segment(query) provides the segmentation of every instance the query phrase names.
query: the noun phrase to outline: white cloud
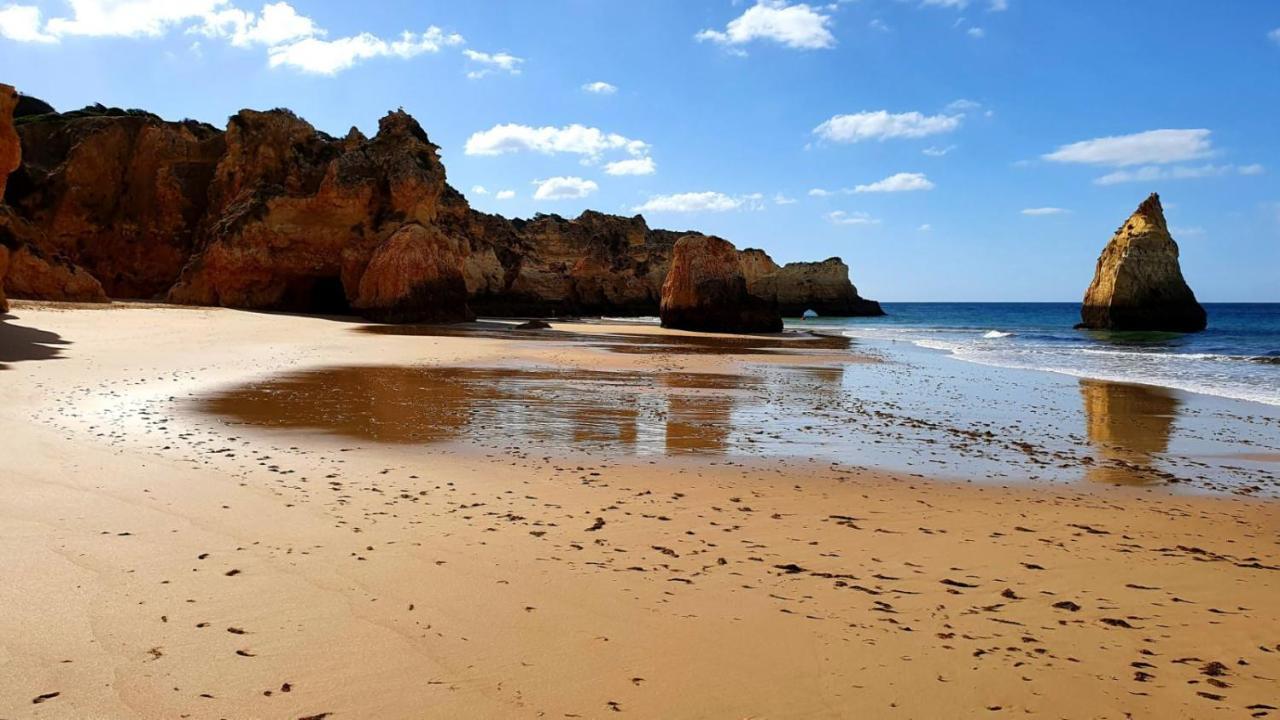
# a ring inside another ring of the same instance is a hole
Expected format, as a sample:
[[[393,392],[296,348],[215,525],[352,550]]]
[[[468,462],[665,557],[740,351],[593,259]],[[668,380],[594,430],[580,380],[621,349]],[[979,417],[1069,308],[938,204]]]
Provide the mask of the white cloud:
[[[1200,237],[1206,234],[1205,228],[1199,226],[1191,226],[1187,227],[1174,227],[1170,228],[1170,234],[1180,237]]]
[[[966,30],[968,35],[976,39],[980,39],[985,37],[985,30],[980,27],[972,27]]]
[[[585,84],[581,87],[585,92],[604,95],[611,95],[616,93],[618,88],[610,83],[602,81],[597,81]]]
[[[645,203],[634,208],[634,212],[681,213],[706,212],[724,212],[740,208],[751,196],[745,199],[731,196],[718,192],[706,191],[708,192],[693,192],[665,195],[652,196]]]
[[[959,9],[964,9],[968,4],[968,0],[921,0],[921,6],[930,6]]]
[[[988,7],[988,12],[1002,12],[1008,10],[1008,0],[990,0]]]
[[[331,40],[308,38],[290,44],[275,46],[268,49],[270,67],[289,66],[307,72],[326,75],[331,75],[351,67],[361,60],[392,56],[408,59],[424,53],[437,53],[445,46],[460,45],[464,39],[459,35],[446,33],[438,27],[432,26],[420,34],[406,31],[396,41],[387,41],[368,33]]]
[[[877,18],[870,21],[869,20],[868,27],[883,33],[887,33],[891,31],[891,28],[884,22]]]
[[[516,194],[514,190],[507,189],[505,190],[499,190],[495,195],[496,200],[504,200],[513,199]]]
[[[781,193],[777,193],[774,197],[774,203],[778,205],[787,205],[794,204],[798,201],[794,198],[789,197]]]
[[[1036,208],[1028,208],[1021,210],[1021,215],[1032,216],[1044,216],[1064,214],[1070,211],[1065,209],[1056,207],[1040,207]]]
[[[551,126],[537,128],[518,124],[503,124],[471,135],[465,143],[465,155],[496,155],[526,151],[538,152],[543,154],[566,153],[583,155],[593,159],[608,151],[621,150],[636,158],[645,157],[649,147],[646,143],[614,133],[606,133],[597,128],[574,124],[560,128]]]
[[[927,156],[934,157],[941,157],[946,155],[958,147],[954,144],[943,147],[931,146],[922,150],[922,153]]]
[[[921,191],[934,189],[935,184],[927,179],[923,173],[898,173],[873,183],[856,185],[854,189],[855,193]]]
[[[544,180],[535,180],[533,184],[538,185],[533,197],[537,200],[552,200],[584,198],[598,190],[598,185],[593,181],[575,177],[555,177]]]
[[[766,40],[779,43],[787,47],[801,49],[817,49],[834,47],[836,41],[829,29],[832,21],[830,16],[817,9],[806,4],[789,5],[785,0],[758,0],[756,4],[749,8],[740,16],[729,22],[724,31],[706,29],[694,35],[698,40],[733,46],[743,45],[756,40]]]
[[[519,66],[525,61],[521,58],[502,52],[490,54],[469,49],[464,49],[463,54],[471,61],[484,67],[480,69],[468,71],[466,76],[471,79],[480,79],[496,71],[505,72],[512,75],[518,75],[521,71]]]
[[[918,229],[919,232],[928,232],[932,231],[932,225],[927,223],[926,223],[919,226]]]
[[[859,212],[834,211],[826,215],[827,220],[833,224],[840,225],[876,225],[880,223],[880,220],[872,217],[867,213]]]
[[[308,17],[300,15],[286,1],[263,5],[261,16],[233,7],[221,10],[205,18],[203,26],[194,30],[213,37],[230,37],[232,45],[246,47],[255,44],[274,46],[301,39],[326,34]]]
[[[610,175],[650,175],[656,173],[656,165],[651,157],[643,157],[617,161],[608,163],[604,167],[604,171]]]
[[[895,138],[918,138],[954,131],[960,124],[963,114],[926,116],[918,112],[911,112],[894,114],[881,110],[835,116],[816,127],[812,132],[825,140],[842,143],[851,143],[869,140],[883,140]]]
[[[35,6],[10,5],[0,10],[0,37],[20,42],[38,42],[45,43],[58,42],[56,37],[41,31],[40,26],[40,9]]]
[[[812,197],[827,197],[833,194],[831,191],[821,188],[813,188],[808,191],[808,195]]]
[[[1242,166],[1205,164],[1200,166],[1180,166],[1164,167],[1149,165],[1132,170],[1118,170],[1095,179],[1093,183],[1104,186],[1132,182],[1147,182],[1161,180],[1191,179],[1209,177],[1218,177],[1233,174],[1249,176],[1263,174],[1264,168],[1258,164]]]
[[[431,26],[421,33],[404,31],[397,39],[386,39],[367,33],[333,39],[309,17],[300,14],[286,1],[265,4],[259,14],[244,10],[227,0],[67,0],[68,14],[49,18],[41,29],[39,9],[28,5],[9,5],[0,11],[0,36],[26,42],[54,42],[66,36],[115,37],[159,37],[175,29],[226,39],[235,47],[266,46],[269,67],[287,67],[318,74],[334,74],[362,60],[378,57],[398,57],[406,59],[464,43],[462,36]]]
[[[210,17],[225,4],[226,0],[68,0],[71,16],[49,18],[44,31],[53,36],[136,37],[162,35],[174,26],[196,20],[204,20]]]
[[[1280,44],[1280,28],[1276,28],[1268,33],[1267,36],[1271,41],[1277,44]]]
[[[1127,135],[1103,137],[1064,145],[1053,152],[1041,156],[1047,160],[1057,162],[1117,166],[1165,164],[1201,158],[1212,155],[1211,131],[1206,129],[1159,129]]]
[[[478,195],[488,195],[489,191],[483,186],[479,185],[474,185],[471,190],[472,193]]]

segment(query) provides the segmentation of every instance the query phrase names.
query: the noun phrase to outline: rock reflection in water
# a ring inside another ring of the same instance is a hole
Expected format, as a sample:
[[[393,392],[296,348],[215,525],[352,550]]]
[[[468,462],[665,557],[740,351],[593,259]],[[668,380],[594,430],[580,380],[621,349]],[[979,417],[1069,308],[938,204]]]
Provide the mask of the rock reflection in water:
[[[725,452],[730,443],[735,395],[752,381],[745,376],[718,374],[650,374],[570,370],[489,369],[375,366],[333,368],[288,374],[234,388],[199,401],[200,409],[239,423],[265,427],[315,430],[386,443],[427,443],[462,439],[488,445],[531,441],[543,447],[604,447],[641,452]]]
[[[1181,403],[1176,395],[1162,388],[1084,379],[1080,382],[1088,438],[1104,460],[1088,470],[1087,477],[1091,480],[1110,483],[1145,484],[1158,481],[1162,478],[1151,470],[1157,456],[1168,450],[1173,423]]]

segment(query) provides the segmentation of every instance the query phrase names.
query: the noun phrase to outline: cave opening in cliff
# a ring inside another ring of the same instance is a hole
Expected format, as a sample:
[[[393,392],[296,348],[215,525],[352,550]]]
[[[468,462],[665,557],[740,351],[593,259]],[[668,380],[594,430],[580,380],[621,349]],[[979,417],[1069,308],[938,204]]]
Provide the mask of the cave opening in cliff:
[[[323,276],[321,277],[299,277],[290,282],[281,301],[281,309],[286,311],[325,315],[349,315],[353,312],[340,276]]]

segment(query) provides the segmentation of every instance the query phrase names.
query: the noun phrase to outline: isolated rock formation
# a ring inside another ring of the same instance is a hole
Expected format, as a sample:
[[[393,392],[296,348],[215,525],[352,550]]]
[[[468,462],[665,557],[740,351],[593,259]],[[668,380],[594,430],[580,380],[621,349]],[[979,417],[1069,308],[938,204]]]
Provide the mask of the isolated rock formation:
[[[358,294],[353,306],[372,319],[385,322],[456,322],[474,319],[467,306],[467,291],[463,271],[461,243],[433,227],[425,227],[416,223],[403,226],[375,250],[360,280]]]
[[[782,328],[781,318],[774,304],[748,293],[742,262],[736,249],[731,243],[718,237],[699,235],[686,235],[675,243],[670,269],[662,287],[660,314],[662,327],[692,330],[730,332],[779,332]]]
[[[1184,279],[1180,268],[1178,247],[1168,230],[1158,195],[1153,192],[1117,231],[1100,256],[1093,281],[1086,293],[1082,309],[1082,322],[1077,327],[1096,329],[1196,332],[1206,328],[1207,316]]]
[[[761,249],[742,250],[743,267],[750,294],[776,303],[781,314],[786,317],[801,317],[806,310],[812,310],[823,316],[877,316],[885,314],[878,302],[860,297],[849,278],[849,267],[837,256],[820,262],[794,262],[780,267]]]
[[[229,119],[226,132],[194,121],[168,122],[146,112],[96,106],[61,114],[46,104],[23,95],[15,114],[25,158],[7,188],[12,211],[6,232],[32,247],[31,258],[49,266],[19,286],[30,292],[58,268],[89,273],[114,298],[164,298],[177,303],[324,313],[364,312],[371,317],[426,320],[471,317],[469,307],[487,316],[656,315],[677,239],[692,233],[650,229],[642,216],[624,217],[588,211],[571,220],[553,214],[513,220],[472,210],[464,197],[448,184],[437,150],[415,120],[401,111],[388,114],[371,140],[354,128],[342,139],[325,134],[286,110],[242,111]],[[842,263],[818,273],[795,264],[780,268],[761,251],[759,269],[748,272],[747,281],[767,303],[783,302],[794,314],[812,308],[829,315],[865,312]],[[466,296],[458,301],[454,277],[461,276]],[[444,271],[449,261],[461,264],[457,271]],[[49,297],[56,288],[41,287],[40,296]],[[82,295],[91,294],[84,283],[75,283]]]

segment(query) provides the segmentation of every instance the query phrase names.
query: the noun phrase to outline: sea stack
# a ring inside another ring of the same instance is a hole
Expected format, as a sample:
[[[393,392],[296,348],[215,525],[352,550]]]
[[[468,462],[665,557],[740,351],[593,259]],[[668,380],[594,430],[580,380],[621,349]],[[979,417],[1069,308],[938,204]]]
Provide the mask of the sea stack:
[[[670,269],[662,286],[660,309],[661,325],[667,328],[714,332],[777,332],[782,330],[782,320],[775,304],[748,293],[746,278],[738,251],[731,243],[718,237],[690,234],[679,239],[674,246]]]
[[[1084,298],[1080,328],[1149,331],[1198,332],[1206,327],[1206,314],[1184,279],[1180,268],[1178,247],[1168,230],[1158,194],[1152,193],[1117,231],[1100,256],[1094,278]]]

